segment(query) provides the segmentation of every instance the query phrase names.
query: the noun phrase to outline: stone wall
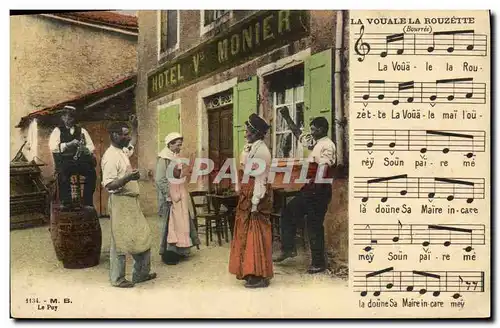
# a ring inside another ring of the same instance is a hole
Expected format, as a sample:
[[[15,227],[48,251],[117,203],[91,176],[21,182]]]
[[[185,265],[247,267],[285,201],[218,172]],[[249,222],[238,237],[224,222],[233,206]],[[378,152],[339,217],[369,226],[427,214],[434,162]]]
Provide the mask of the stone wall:
[[[22,117],[33,111],[42,109],[73,98],[103,87],[113,82],[136,72],[137,66],[137,37],[92,27],[75,24],[37,15],[10,16],[11,73],[10,78],[10,104],[11,110],[10,125],[11,129],[10,146],[10,157],[12,158],[23,143],[26,132],[15,127]],[[45,140],[40,139],[38,143],[38,152],[43,153],[48,146]]]

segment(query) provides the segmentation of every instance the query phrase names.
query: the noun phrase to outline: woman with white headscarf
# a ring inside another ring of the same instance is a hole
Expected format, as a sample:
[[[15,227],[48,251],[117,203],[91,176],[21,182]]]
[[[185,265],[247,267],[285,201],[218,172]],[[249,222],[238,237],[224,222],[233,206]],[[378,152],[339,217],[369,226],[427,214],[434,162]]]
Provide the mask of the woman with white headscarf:
[[[184,183],[176,183],[169,180],[173,178],[178,179],[184,177],[182,165],[179,161],[179,154],[181,150],[183,141],[183,136],[175,132],[167,135],[165,139],[165,146],[158,155],[155,180],[157,189],[160,223],[161,238],[160,247],[160,254],[164,263],[174,265],[189,255],[191,246],[199,246],[200,242],[194,224],[189,215],[189,196]]]

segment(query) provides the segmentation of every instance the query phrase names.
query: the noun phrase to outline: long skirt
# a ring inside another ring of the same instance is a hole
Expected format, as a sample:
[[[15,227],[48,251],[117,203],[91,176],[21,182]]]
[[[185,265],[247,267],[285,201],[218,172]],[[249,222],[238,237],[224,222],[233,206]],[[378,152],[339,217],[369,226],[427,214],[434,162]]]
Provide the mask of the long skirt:
[[[258,206],[258,219],[251,219],[250,216],[252,206],[251,201],[254,185],[254,179],[250,178],[249,182],[241,186],[235,221],[234,236],[231,245],[229,264],[229,273],[236,275],[237,280],[242,280],[251,275],[269,279],[273,277],[272,248],[272,234],[270,218],[271,206],[270,190],[269,185],[264,197],[260,202]]]
[[[194,246],[199,247],[200,241],[195,228],[194,223],[192,219],[190,219],[190,223],[191,227],[190,232],[192,243],[191,247],[179,247],[173,243],[168,243],[167,239],[168,235],[169,217],[169,212],[166,217],[160,217],[161,223],[161,237],[160,248],[159,252],[162,257],[163,262],[167,263],[175,263],[181,259],[189,256],[191,252],[191,248]]]

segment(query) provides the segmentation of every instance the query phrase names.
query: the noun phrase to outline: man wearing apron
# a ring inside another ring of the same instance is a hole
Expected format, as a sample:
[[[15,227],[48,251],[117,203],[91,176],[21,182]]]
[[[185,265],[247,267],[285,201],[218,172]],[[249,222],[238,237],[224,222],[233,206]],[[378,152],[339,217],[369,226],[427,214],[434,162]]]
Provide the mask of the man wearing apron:
[[[110,194],[108,204],[108,209],[110,213],[111,223],[110,275],[111,286],[126,288],[132,287],[136,284],[156,278],[156,273],[150,273],[151,261],[151,250],[152,240],[151,229],[142,212],[139,201],[139,186],[137,181],[140,175],[137,169],[133,170],[127,155],[122,149],[130,143],[129,131],[126,123],[112,123],[109,129],[111,144],[104,154],[101,161],[102,173],[102,184]],[[125,276],[126,254],[132,255],[134,262],[132,274],[132,281],[127,280]]]

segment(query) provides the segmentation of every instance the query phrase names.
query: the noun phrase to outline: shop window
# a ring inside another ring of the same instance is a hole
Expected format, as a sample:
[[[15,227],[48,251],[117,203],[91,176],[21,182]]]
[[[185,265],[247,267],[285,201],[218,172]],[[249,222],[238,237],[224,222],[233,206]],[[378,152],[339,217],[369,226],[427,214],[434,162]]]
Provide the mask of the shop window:
[[[304,128],[304,68],[302,64],[275,74],[271,78],[270,89],[270,93],[272,97],[274,123],[273,126],[273,157],[280,158],[301,158],[303,153],[302,148],[297,139],[289,128],[286,122],[282,117],[280,113],[280,108],[287,107],[294,122],[302,129]]]
[[[223,23],[227,21],[231,18],[232,12],[231,10],[202,10],[200,15],[201,19],[200,26],[200,35],[202,35],[213,29]]]
[[[161,27],[160,50],[160,54],[167,54],[173,52],[179,48],[179,10],[165,10],[161,12]]]

